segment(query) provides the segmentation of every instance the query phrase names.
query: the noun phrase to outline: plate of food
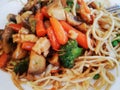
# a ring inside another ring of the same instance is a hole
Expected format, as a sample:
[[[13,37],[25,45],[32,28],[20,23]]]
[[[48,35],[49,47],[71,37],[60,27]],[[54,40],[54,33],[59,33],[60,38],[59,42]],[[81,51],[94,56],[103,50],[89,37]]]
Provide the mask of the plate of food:
[[[1,0],[0,5],[0,67],[0,90],[10,90],[8,89],[16,90],[120,90],[119,82],[120,83],[120,25],[119,11],[115,8],[111,10],[111,6],[119,6],[120,1],[106,0],[45,0]]]

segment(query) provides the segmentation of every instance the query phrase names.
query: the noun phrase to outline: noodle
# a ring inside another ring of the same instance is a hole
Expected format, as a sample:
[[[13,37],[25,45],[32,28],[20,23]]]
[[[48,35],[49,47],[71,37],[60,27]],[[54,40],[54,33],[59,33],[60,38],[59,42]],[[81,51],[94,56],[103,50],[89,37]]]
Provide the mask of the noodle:
[[[105,90],[109,90],[110,86],[114,83],[115,79],[116,79],[114,75],[111,71],[113,68],[116,72],[116,75],[119,76],[120,74],[120,68],[119,64],[120,58],[120,42],[118,45],[114,46],[111,44],[116,40],[120,40],[120,36],[117,37],[117,34],[120,35],[120,18],[118,18],[112,14],[109,13],[105,10],[101,8],[99,10],[90,8],[91,11],[90,16],[84,12],[80,13],[76,11],[77,0],[75,0],[74,3],[75,4],[72,10],[73,15],[77,16],[81,19],[81,23],[85,23],[89,28],[84,34],[86,34],[87,40],[88,49],[84,49],[83,55],[76,58],[74,64],[74,65],[71,69],[62,67],[62,65],[56,65],[52,64],[48,59],[46,62],[44,71],[38,74],[39,75],[34,75],[38,72],[33,72],[28,69],[28,71],[21,74],[19,73],[16,75],[14,71],[14,68],[20,61],[16,59],[16,62],[15,60],[11,60],[9,61],[4,69],[12,74],[12,80],[14,83],[18,88],[18,89],[23,90],[21,83],[26,83],[31,86],[34,90],[73,90],[71,89],[78,90],[86,90],[90,88],[97,90],[101,90],[101,89],[105,88]],[[37,46],[37,48],[35,47],[36,51],[35,54],[38,54],[37,50],[40,51],[41,58],[43,55],[43,59],[45,56],[45,59],[50,58],[42,54],[46,53],[50,53],[55,52],[55,54],[60,51],[59,50],[50,52],[51,48],[49,48],[48,52],[45,47],[48,45],[41,45],[44,48],[40,49],[42,50],[41,52]],[[42,9],[37,4],[37,0],[29,0],[29,3],[32,2],[32,4],[35,9],[39,8]],[[88,20],[83,18],[88,16],[90,18],[93,14],[94,17],[92,25],[89,21],[85,21]],[[33,6],[29,6],[27,3],[26,7],[23,8],[27,10],[27,11],[23,10],[20,14],[25,13]],[[23,20],[26,27],[24,28],[30,28],[30,22],[26,24],[27,20]],[[22,41],[18,41],[16,37],[18,36],[11,38],[14,40],[19,44],[21,45]],[[32,42],[31,38],[33,38],[31,34],[31,37],[26,38],[26,41]],[[49,22],[49,17],[46,17],[43,19]],[[27,35],[24,31],[22,32],[21,30],[21,36],[23,35]],[[30,53],[25,56],[32,58],[31,53]],[[31,32],[33,35],[36,38],[35,32]],[[33,42],[35,43],[40,37],[36,37],[38,38]],[[98,77],[94,79],[95,75],[99,75]],[[42,4],[48,5],[46,3],[47,1]],[[95,0],[93,0],[88,3],[89,4]],[[33,20],[34,14],[31,16]],[[48,38],[47,34],[44,38]],[[31,18],[30,17],[29,15],[27,19]],[[48,2],[52,4],[52,1]],[[75,25],[73,27],[76,29]],[[19,32],[16,33],[19,35]],[[57,62],[56,58],[54,59]],[[31,13],[35,13],[37,12],[33,12]],[[70,20],[66,20],[67,22]],[[30,52],[29,50],[26,52]],[[33,62],[37,64],[35,61]],[[23,3],[22,0],[21,3]],[[19,14],[20,18],[22,15],[20,16]],[[31,50],[32,51],[33,47]]]

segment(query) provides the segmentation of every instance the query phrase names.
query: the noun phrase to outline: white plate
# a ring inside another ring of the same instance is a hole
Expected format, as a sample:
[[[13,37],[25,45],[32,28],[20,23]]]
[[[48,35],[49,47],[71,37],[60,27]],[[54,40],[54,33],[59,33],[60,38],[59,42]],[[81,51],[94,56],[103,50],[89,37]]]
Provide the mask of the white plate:
[[[5,0],[0,0],[0,29],[4,29],[6,22],[7,24],[7,19],[6,18],[9,13],[17,14],[24,5],[24,2],[25,4],[27,0]],[[11,79],[11,75],[7,73],[0,70],[0,90],[18,90],[13,83]],[[120,90],[120,77],[118,77],[115,82],[112,86],[110,90]],[[111,5],[118,4],[119,3],[120,5],[120,0],[110,0],[111,4]],[[23,85],[24,89],[25,90],[32,90],[29,86],[25,85]],[[21,3],[20,1],[21,1],[23,2]],[[100,0],[102,1],[104,0]]]

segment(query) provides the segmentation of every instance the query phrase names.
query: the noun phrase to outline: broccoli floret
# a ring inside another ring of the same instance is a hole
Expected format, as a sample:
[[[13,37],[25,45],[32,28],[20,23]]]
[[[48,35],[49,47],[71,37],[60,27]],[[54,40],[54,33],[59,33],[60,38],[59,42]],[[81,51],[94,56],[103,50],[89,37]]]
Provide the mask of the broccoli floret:
[[[28,68],[29,61],[27,57],[26,59],[21,60],[21,62],[20,62],[14,66],[14,72],[17,74],[21,75],[25,72],[27,72]]]
[[[60,62],[63,67],[68,68],[72,68],[74,66],[74,62],[75,58],[76,58],[82,54],[83,48],[78,47],[78,42],[77,44],[76,40],[73,40],[71,39],[67,42],[68,43],[62,46],[61,47],[59,53]]]

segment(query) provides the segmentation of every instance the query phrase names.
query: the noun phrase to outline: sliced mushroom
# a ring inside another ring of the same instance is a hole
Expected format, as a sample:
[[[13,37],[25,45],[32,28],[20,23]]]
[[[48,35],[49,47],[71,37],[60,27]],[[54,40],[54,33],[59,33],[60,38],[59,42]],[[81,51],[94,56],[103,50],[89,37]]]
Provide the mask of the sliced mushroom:
[[[9,22],[13,22],[16,23],[16,15],[12,14],[9,14],[7,17],[7,18]]]
[[[3,48],[4,52],[6,53],[10,53],[11,52],[13,48],[11,47],[13,46],[12,39],[12,35],[14,32],[12,29],[6,26],[2,35],[2,43],[4,47]]]
[[[30,57],[30,61],[29,66],[28,73],[35,74],[39,74],[41,73],[45,70],[46,66],[46,60],[44,56],[40,55],[39,55],[33,51],[31,51]]]
[[[0,56],[3,52],[2,48],[3,48],[2,42],[2,38],[3,30],[0,30]]]
[[[77,18],[77,17],[72,14],[73,13],[67,12],[66,11],[66,15],[68,23],[74,26],[81,24],[81,23]]]
[[[2,30],[0,30],[0,41],[2,39],[2,35],[4,31]]]
[[[18,59],[19,60],[25,57],[27,53],[27,51],[25,51],[25,50],[21,48],[21,43],[19,43],[18,42],[17,47],[13,53],[12,58],[14,59]]]
[[[20,14],[26,11],[28,11],[32,9],[36,4],[38,0],[28,0],[28,1],[24,7],[20,12]]]

